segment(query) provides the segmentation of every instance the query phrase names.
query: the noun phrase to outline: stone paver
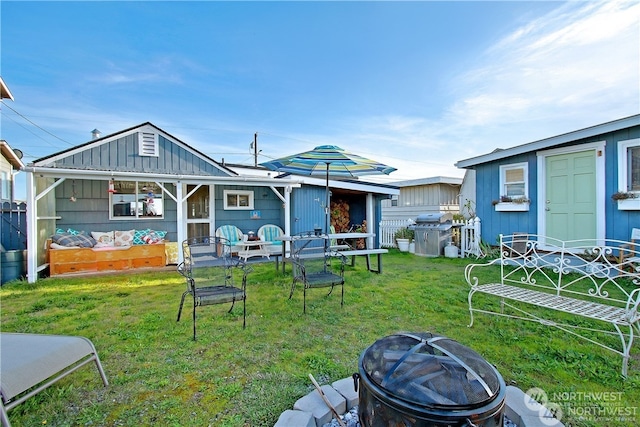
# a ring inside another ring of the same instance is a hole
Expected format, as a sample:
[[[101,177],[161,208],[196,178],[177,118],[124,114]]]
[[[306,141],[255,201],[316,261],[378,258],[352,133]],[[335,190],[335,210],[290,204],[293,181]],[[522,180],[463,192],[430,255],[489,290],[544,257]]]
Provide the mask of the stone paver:
[[[330,422],[333,417],[333,415],[331,411],[320,395],[318,391],[314,389],[314,390],[294,403],[294,410],[304,411],[312,413],[316,421],[317,427],[322,427],[322,425]],[[329,401],[339,414],[346,412],[346,399],[337,391],[332,387],[328,385],[322,385],[321,388]]]
[[[563,423],[555,418],[543,405],[532,399],[517,387],[507,385],[505,401],[505,415],[520,427],[564,427]],[[331,421],[333,414],[316,389],[294,403],[294,409],[283,412],[274,427],[319,427]],[[358,394],[354,388],[353,379],[349,377],[321,387],[330,402],[339,414],[343,414],[358,404]]]
[[[312,413],[296,410],[287,410],[280,415],[280,416],[274,427],[316,427],[315,419]]]
[[[346,400],[346,409],[347,411],[354,407],[358,405],[359,399],[358,392],[355,391],[354,382],[353,378],[349,377],[334,382],[330,385],[341,394]]]

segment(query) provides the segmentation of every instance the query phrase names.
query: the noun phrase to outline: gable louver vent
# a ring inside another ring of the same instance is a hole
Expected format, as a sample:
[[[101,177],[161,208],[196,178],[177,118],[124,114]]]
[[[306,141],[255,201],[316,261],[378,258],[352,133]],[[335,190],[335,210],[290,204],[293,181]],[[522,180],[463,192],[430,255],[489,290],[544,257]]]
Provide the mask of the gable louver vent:
[[[139,132],[139,156],[151,156],[158,157],[158,138],[156,133],[150,132]]]

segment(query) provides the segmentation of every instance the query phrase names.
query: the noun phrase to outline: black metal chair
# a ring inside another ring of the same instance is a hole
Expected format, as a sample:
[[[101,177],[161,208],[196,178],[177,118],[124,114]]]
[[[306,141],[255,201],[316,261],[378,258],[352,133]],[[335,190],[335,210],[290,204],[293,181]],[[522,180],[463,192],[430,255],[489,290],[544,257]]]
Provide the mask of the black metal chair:
[[[289,298],[292,298],[297,283],[303,283],[303,312],[306,313],[306,298],[307,290],[314,288],[330,287],[329,296],[333,291],[334,287],[341,286],[341,307],[344,302],[344,267],[346,263],[346,257],[338,252],[330,250],[326,236],[316,236],[312,231],[293,236],[291,240],[291,256],[293,279]]]
[[[187,295],[191,295],[193,302],[193,339],[196,340],[196,308],[200,306],[231,303],[229,313],[233,310],[236,301],[242,301],[243,307],[243,330],[246,326],[246,289],[247,275],[252,269],[238,258],[232,256],[230,241],[221,237],[209,236],[186,239],[182,244],[184,261],[177,266],[178,272],[185,277],[187,288],[181,298],[177,321],[180,321],[182,309]],[[242,271],[242,281],[239,287],[234,285],[234,272],[237,268]]]

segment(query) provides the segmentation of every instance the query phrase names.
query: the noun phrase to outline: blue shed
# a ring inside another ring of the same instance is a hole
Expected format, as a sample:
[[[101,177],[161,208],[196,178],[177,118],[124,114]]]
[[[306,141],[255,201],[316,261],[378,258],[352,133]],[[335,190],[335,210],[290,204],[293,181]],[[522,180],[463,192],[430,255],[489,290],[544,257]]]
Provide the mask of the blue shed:
[[[470,170],[475,176],[475,212],[482,222],[482,240],[494,245],[499,234],[522,232],[544,235],[562,240],[587,239],[606,239],[629,240],[632,227],[640,227],[640,114],[507,149],[501,149],[476,157],[458,161],[455,166]],[[467,201],[461,200],[461,206]]]

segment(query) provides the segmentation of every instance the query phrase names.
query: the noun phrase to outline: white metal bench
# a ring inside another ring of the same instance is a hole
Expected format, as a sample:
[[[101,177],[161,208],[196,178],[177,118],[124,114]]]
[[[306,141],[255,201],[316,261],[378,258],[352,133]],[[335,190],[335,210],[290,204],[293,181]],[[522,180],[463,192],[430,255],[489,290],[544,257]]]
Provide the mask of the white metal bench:
[[[500,258],[484,264],[469,264],[465,270],[465,278],[471,287],[468,298],[471,320],[469,327],[473,326],[474,312],[478,312],[534,321],[546,325],[553,326],[621,355],[623,359],[622,374],[627,377],[628,363],[634,338],[640,335],[640,263],[619,258],[621,246],[628,252],[627,242],[611,240],[601,241],[588,240],[576,241],[560,241],[543,236],[515,234],[508,236],[500,236]],[[527,311],[527,305],[596,320],[595,325],[582,326],[568,322],[562,322],[545,314],[552,313],[545,310],[534,313]],[[474,307],[473,298],[476,293],[500,297],[500,310]],[[608,335],[618,336],[621,342],[621,348],[612,345],[604,338]],[[605,322],[610,326],[604,327],[598,322]]]

